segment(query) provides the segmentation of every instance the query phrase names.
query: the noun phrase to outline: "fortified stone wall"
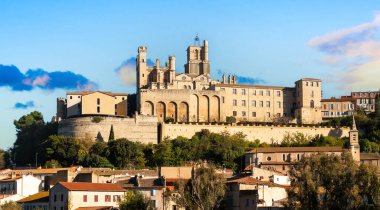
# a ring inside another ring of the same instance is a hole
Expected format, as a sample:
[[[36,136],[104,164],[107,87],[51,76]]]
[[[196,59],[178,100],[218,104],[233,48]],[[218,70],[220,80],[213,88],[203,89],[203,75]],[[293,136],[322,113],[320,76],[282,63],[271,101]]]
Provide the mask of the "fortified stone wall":
[[[261,142],[272,143],[272,140],[279,143],[283,140],[284,135],[299,132],[309,136],[313,137],[319,134],[324,136],[345,137],[349,136],[349,127],[340,128],[313,126],[278,126],[246,125],[217,124],[207,123],[192,123],[188,124],[172,123],[168,123],[166,124],[162,124],[162,140],[166,138],[173,139],[179,136],[182,136],[187,138],[191,138],[195,133],[199,132],[203,129],[207,129],[211,132],[215,133],[219,133],[227,131],[231,134],[241,132],[245,134],[248,141],[253,141],[258,138]]]
[[[61,121],[58,126],[58,135],[71,136],[75,138],[82,139],[90,139],[94,141],[101,139],[108,141],[111,128],[113,125],[114,135],[115,139],[122,138],[126,138],[133,141],[144,143],[157,143],[158,134],[157,129],[158,122],[156,117],[150,116],[146,116],[138,115],[133,118],[123,118],[107,116],[101,117],[103,119],[99,122],[93,122],[94,117],[87,116],[85,117],[68,118]]]

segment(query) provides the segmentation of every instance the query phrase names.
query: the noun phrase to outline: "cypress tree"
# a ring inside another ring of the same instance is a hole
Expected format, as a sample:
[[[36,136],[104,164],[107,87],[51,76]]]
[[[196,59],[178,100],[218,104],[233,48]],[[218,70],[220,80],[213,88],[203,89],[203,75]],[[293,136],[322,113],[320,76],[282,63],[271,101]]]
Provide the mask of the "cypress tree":
[[[109,137],[109,141],[115,140],[114,135],[113,125],[111,125],[111,128]]]

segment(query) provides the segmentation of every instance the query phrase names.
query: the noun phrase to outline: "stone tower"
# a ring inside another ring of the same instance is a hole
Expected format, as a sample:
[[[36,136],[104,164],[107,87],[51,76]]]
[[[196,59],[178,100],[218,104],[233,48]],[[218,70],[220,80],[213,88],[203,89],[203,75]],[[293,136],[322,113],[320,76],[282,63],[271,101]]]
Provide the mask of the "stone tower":
[[[203,46],[189,46],[187,50],[187,64],[185,64],[185,73],[188,74],[196,76],[201,75],[205,75],[209,77],[210,75],[210,63],[208,57],[208,41],[204,40]]]
[[[143,46],[139,46],[141,47],[138,47],[138,53],[136,65],[136,91],[139,91],[140,88],[146,86],[148,83],[148,79],[147,62],[147,47]]]
[[[295,116],[299,124],[316,124],[322,121],[321,109],[322,89],[321,91],[322,81],[318,79],[309,78],[305,78],[300,80],[296,81],[295,85],[296,93],[296,103]]]
[[[360,162],[360,146],[358,141],[359,139],[359,133],[356,127],[356,124],[354,116],[353,117],[352,127],[351,130],[349,132],[349,143],[350,151],[354,160],[358,162]]]

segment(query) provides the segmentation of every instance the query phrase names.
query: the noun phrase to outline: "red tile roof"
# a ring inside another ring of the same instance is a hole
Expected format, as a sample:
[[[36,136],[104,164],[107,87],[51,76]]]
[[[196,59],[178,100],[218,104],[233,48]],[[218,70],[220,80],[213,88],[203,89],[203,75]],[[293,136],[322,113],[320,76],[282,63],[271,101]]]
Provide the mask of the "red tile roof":
[[[62,185],[62,186],[71,191],[126,191],[125,189],[117,185],[113,184],[94,183],[78,182],[59,182],[58,184]]]
[[[265,148],[255,148],[248,151],[247,153],[272,153],[291,152],[341,152],[345,151],[345,149],[341,147],[269,147]]]

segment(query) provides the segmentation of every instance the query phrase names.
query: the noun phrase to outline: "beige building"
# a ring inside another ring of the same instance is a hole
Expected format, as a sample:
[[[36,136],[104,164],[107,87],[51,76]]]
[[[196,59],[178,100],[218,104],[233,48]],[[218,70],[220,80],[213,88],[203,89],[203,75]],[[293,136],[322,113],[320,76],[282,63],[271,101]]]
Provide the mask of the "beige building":
[[[277,147],[259,148],[255,148],[245,153],[245,165],[250,167],[253,171],[256,168],[262,168],[268,170],[285,173],[290,169],[292,165],[299,161],[303,157],[313,155],[311,154],[324,153],[337,155],[341,155],[345,152],[350,152],[352,156],[355,161],[360,162],[360,152],[359,137],[359,133],[356,127],[355,119],[353,117],[353,124],[351,129],[349,132],[349,148],[337,147]]]
[[[322,118],[325,119],[336,117],[342,117],[349,116],[353,115],[353,114],[355,110],[355,100],[350,97],[341,97],[343,98],[338,98],[322,99],[321,103],[322,105]]]
[[[59,182],[53,187],[49,191],[49,209],[54,210],[73,210],[77,209],[81,207],[118,207],[118,203],[124,197],[125,190],[119,186],[114,184],[83,183],[77,183]]]
[[[57,120],[64,119],[70,117],[78,116],[83,115],[99,115],[116,116],[127,117],[127,99],[128,95],[124,93],[118,93],[95,91],[87,91],[83,92],[66,92],[66,99],[62,98],[57,98]]]
[[[169,56],[169,62],[162,67],[160,62],[157,58],[155,66],[147,66],[147,47],[138,47],[137,64],[136,68],[137,76],[137,108],[139,112],[144,115],[152,115],[157,116],[160,121],[170,118],[177,122],[225,122],[227,117],[233,117],[240,121],[272,122],[279,120],[283,120],[309,124],[315,124],[321,122],[321,90],[322,82],[318,79],[307,78],[296,81],[294,87],[289,87],[254,85],[245,85],[237,84],[237,77],[229,75],[228,78],[223,74],[222,81],[210,79],[210,62],[208,58],[208,41],[204,41],[203,46],[189,46],[187,50],[187,60],[184,73],[176,73],[174,56]]]

